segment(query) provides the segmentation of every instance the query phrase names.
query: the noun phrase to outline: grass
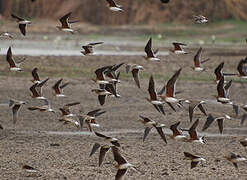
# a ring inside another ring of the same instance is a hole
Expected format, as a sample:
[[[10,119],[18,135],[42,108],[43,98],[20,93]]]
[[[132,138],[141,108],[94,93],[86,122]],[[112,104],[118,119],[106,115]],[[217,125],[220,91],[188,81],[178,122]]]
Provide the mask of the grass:
[[[122,38],[127,42],[128,40],[133,41],[146,41],[151,35],[155,41],[159,41],[160,43],[177,41],[197,43],[201,40],[208,44],[212,43],[211,36],[215,34],[217,43],[223,43],[236,44],[243,43],[244,39],[247,38],[246,32],[247,26],[247,22],[234,20],[230,19],[231,20],[217,21],[207,24],[201,25],[190,23],[192,24],[187,24],[165,23],[157,25],[153,27],[147,26],[135,26],[134,30],[141,33],[137,35],[130,30],[132,26],[122,29],[120,33],[126,33],[126,36],[111,36],[111,31],[116,31],[116,29],[121,29],[121,27],[111,27],[109,33],[109,34],[94,33],[86,34],[83,38],[94,40],[103,40],[105,39],[115,41],[121,41]],[[6,64],[5,63],[0,66],[0,76],[31,78],[31,71],[34,66],[40,66],[39,70],[42,72],[42,77],[52,77],[85,78],[89,79],[94,77],[94,69],[88,64],[81,64],[81,59],[78,59],[78,62],[72,66],[68,66],[67,60],[56,59],[54,62],[52,57],[50,60],[40,61],[41,60],[23,64],[25,71],[20,73],[9,72],[6,68]],[[180,80],[185,81],[196,81],[207,82],[212,81],[213,75],[201,73],[199,77],[192,73],[187,73],[180,77]],[[165,80],[167,81],[171,74],[165,74],[158,72],[156,73],[152,73],[157,80]],[[150,72],[142,71],[140,77],[144,79],[148,80],[150,76]],[[132,74],[121,73],[121,79],[132,79]],[[247,82],[244,80],[235,78],[233,82]],[[235,70],[235,66],[230,68]],[[56,66],[52,66],[53,62]],[[215,67],[213,64],[211,68]]]
[[[122,37],[128,39],[143,41],[147,39],[151,36],[156,40],[165,41],[172,41],[176,40],[178,41],[198,43],[199,40],[203,40],[205,44],[211,44],[212,40],[212,36],[215,36],[218,43],[242,43],[246,37],[247,22],[243,21],[237,21],[233,19],[229,19],[229,20],[209,22],[208,24],[195,24],[193,23],[189,24],[173,23],[167,22],[153,26],[134,26],[134,28],[130,25],[127,29],[125,26],[125,30],[120,27],[111,27],[108,33],[101,34],[100,32],[96,34],[90,34],[87,36],[91,39],[100,39],[100,37],[105,36],[108,38],[111,37],[111,32],[115,31],[120,29]]]
[[[87,68],[75,67],[68,68],[68,67],[64,68],[56,66],[57,67],[51,68],[53,67],[41,67],[43,68],[38,71],[42,72],[42,77],[59,78],[64,77],[74,79],[90,79],[94,77],[95,76],[93,70]],[[211,82],[213,81],[213,77],[208,74],[202,74],[201,72],[200,76],[196,76],[192,74],[183,74],[183,75],[179,77],[179,81],[198,82]],[[7,70],[3,71],[1,69],[0,73],[0,77],[15,77],[29,79],[31,80],[31,69],[26,67],[25,71],[21,72],[11,72]],[[149,80],[151,74],[152,74],[155,80],[167,82],[171,76],[166,74],[158,73],[152,73],[144,71],[140,73],[140,79],[142,79],[148,81],[148,78]],[[122,72],[120,76],[121,80],[132,80],[133,78],[131,73],[125,73]],[[247,83],[247,80],[243,79],[235,78],[232,82],[239,83]]]
[[[85,25],[82,24],[79,30],[83,35],[80,39],[85,39],[94,41],[101,40],[120,40],[122,39],[134,41],[145,41],[151,36],[157,41],[166,42],[177,41],[197,43],[200,41],[206,44],[212,44],[212,36],[216,37],[216,43],[222,43],[239,44],[243,43],[246,37],[247,21],[239,21],[232,19],[217,21],[215,21],[211,21],[207,24],[196,24],[192,22],[187,24],[179,23],[163,22],[165,23],[149,26],[151,25],[136,25],[114,26],[108,26],[86,25],[88,31],[85,31]],[[58,33],[56,28],[53,28],[49,23],[53,24],[53,21],[48,21],[50,22],[40,20],[40,24],[35,24],[35,26],[30,26],[28,31],[39,33],[41,30],[43,34],[49,29],[55,31],[52,33]],[[0,20],[0,25],[4,25],[10,32],[13,31],[17,32],[16,24],[9,20]],[[67,36],[66,38],[69,40],[74,38],[78,36]]]
[[[203,40],[207,43],[211,43],[211,36],[215,36],[217,41],[222,43],[226,42],[233,43],[237,43],[243,42],[243,37],[247,38],[246,37],[247,22],[243,21],[238,21],[231,19],[230,20],[218,21],[206,24],[197,24],[181,25],[170,23],[165,23],[157,26],[160,30],[161,29],[163,35],[169,39],[173,39],[173,38],[186,40],[190,39],[190,41],[194,41],[199,38],[199,39]],[[197,38],[193,40],[192,38]]]

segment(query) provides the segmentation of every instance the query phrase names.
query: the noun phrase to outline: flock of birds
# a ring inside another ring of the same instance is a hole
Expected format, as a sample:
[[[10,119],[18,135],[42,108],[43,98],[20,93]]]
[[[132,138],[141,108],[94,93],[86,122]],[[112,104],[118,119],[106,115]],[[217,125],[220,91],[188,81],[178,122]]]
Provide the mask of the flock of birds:
[[[66,104],[60,108],[61,114],[59,120],[65,123],[72,123],[82,129],[84,122],[87,126],[88,130],[109,143],[105,144],[95,143],[90,154],[90,157],[100,148],[99,159],[99,167],[103,163],[106,153],[111,149],[113,153],[114,159],[117,163],[115,166],[118,170],[115,179],[117,180],[122,179],[126,173],[128,168],[136,168],[124,158],[119,149],[120,144],[117,138],[104,135],[94,130],[100,125],[96,122],[96,118],[106,112],[99,109],[94,110],[84,114],[73,114],[70,109],[73,106],[80,104],[80,102],[74,102]],[[211,114],[213,113],[207,113],[203,106],[206,102],[201,100],[191,99],[180,99],[176,98],[176,82],[182,70],[180,67],[168,81],[166,85],[157,93],[155,87],[154,77],[150,75],[148,90],[150,97],[146,100],[160,113],[165,115],[164,104],[167,104],[173,111],[177,111],[174,105],[184,109],[184,103],[189,104],[189,118],[192,123],[194,111],[197,107],[207,118],[202,130],[203,131],[210,127],[213,122],[217,121],[220,133],[223,133],[223,121],[226,119],[231,119],[231,117],[225,113]],[[96,78],[92,79],[99,87],[91,90],[98,96],[99,104],[103,106],[108,97],[114,97],[118,98],[122,97],[117,93],[117,87],[120,82],[119,78],[120,74],[119,70],[125,64],[123,63],[101,67],[95,70]],[[241,78],[247,78],[247,57],[239,62],[236,74],[223,72],[224,61],[219,64],[214,71],[216,77],[215,81],[217,84],[217,93],[216,100],[220,103],[231,106],[237,115],[240,107],[247,112],[247,105],[234,103],[229,97],[229,90],[232,84],[232,80],[228,82],[225,81],[225,76],[237,76]],[[33,84],[30,88],[32,98],[42,101],[44,105],[27,107],[29,111],[52,112],[57,112],[51,107],[47,98],[43,96],[42,89],[49,79],[40,80],[38,73],[38,69],[34,68],[31,73],[33,78],[32,80]],[[178,128],[180,121],[173,124],[169,127],[173,133],[169,135],[171,139],[186,142],[205,143],[205,137],[199,137],[196,130],[200,119],[196,119],[189,129]],[[144,116],[140,115],[140,122],[145,126],[143,141],[144,142],[152,128],[155,128],[163,141],[167,144],[166,136],[163,131],[165,125]],[[146,54],[145,59],[150,62],[159,62],[158,53],[159,49],[155,50],[152,49],[152,38],[150,38],[147,43],[144,49]],[[126,73],[131,72],[137,88],[141,88],[139,77],[139,72],[145,68],[137,64],[126,64]],[[14,60],[11,48],[10,46],[7,52],[6,59],[9,64],[10,71],[22,72],[21,64],[26,60],[23,59],[18,62]],[[71,33],[75,33],[70,24],[78,22],[69,20],[71,12],[60,18],[61,26],[57,26],[58,30]],[[194,57],[194,63],[193,70],[199,72],[206,71],[202,64],[209,61],[209,58],[201,60],[202,48],[200,47]],[[20,107],[27,102],[13,99],[9,100],[9,107],[12,108],[13,118],[13,123],[17,123]],[[66,96],[63,91],[70,82],[62,83],[63,79],[59,79],[52,87],[55,96],[61,98]],[[14,14],[10,14],[16,20],[19,25],[20,32],[25,36],[26,34],[26,26],[32,22]],[[195,168],[200,161],[207,161],[202,157],[198,156],[188,152],[184,152],[184,156],[191,160],[191,168]],[[224,157],[232,163],[238,169],[237,162],[246,161],[244,157],[231,152]],[[94,42],[81,47],[84,49],[80,52],[85,56],[94,55],[93,47],[104,42]],[[187,44],[176,42],[173,43],[174,49],[169,50],[174,54],[181,55],[191,53],[186,51],[181,47]],[[124,12],[124,10],[112,0],[106,0],[109,4],[110,11],[119,11]],[[205,16],[194,16],[194,21],[201,24],[209,22]],[[30,172],[37,172],[38,170],[26,164],[21,167]],[[5,32],[0,35],[2,37],[14,38],[10,33]],[[247,146],[247,138],[240,141],[243,146]],[[240,122],[243,124],[247,116],[244,113]],[[189,137],[182,132],[188,130]]]

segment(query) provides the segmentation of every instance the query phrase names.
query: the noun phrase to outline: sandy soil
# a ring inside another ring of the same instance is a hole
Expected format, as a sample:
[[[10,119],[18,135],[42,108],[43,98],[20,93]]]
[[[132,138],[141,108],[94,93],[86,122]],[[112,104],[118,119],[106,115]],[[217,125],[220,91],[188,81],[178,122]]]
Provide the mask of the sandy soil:
[[[19,119],[16,125],[13,125],[11,111],[7,106],[1,106],[0,122],[5,129],[0,131],[0,165],[1,179],[114,179],[117,169],[112,165],[113,159],[112,152],[108,153],[102,166],[98,168],[98,153],[89,159],[89,154],[94,143],[102,140],[92,134],[79,134],[79,129],[72,125],[65,125],[58,121],[60,114],[33,112],[27,111],[28,106],[40,104],[29,96],[29,88],[32,84],[30,72],[34,66],[39,68],[39,73],[42,79],[51,77],[44,89],[44,93],[56,110],[64,104],[80,100],[81,105],[71,108],[73,112],[78,113],[80,109],[86,112],[100,107],[107,112],[97,119],[101,126],[98,131],[110,134],[114,131],[121,144],[121,151],[128,161],[136,166],[138,173],[130,169],[127,173],[125,179],[247,179],[246,163],[240,163],[238,171],[222,157],[229,151],[246,156],[246,151],[237,140],[247,132],[246,125],[240,126],[240,117],[235,117],[231,120],[225,121],[223,135],[217,136],[218,130],[215,123],[207,130],[208,134],[206,145],[172,141],[169,137],[166,146],[154,130],[150,134],[145,143],[142,142],[143,130],[143,125],[137,121],[140,114],[147,116],[169,126],[177,121],[181,121],[180,127],[188,128],[190,126],[188,112],[184,110],[179,110],[175,113],[169,107],[165,106],[166,116],[159,114],[145,99],[148,95],[147,89],[149,76],[153,73],[158,91],[178,67],[184,67],[177,84],[177,90],[184,92],[177,97],[208,100],[212,100],[206,106],[207,112],[225,112],[232,115],[232,108],[213,103],[216,92],[216,85],[213,81],[213,70],[220,62],[225,61],[225,71],[236,72],[236,67],[242,56],[228,56],[229,50],[220,49],[221,54],[213,54],[215,49],[208,49],[203,52],[203,57],[210,57],[211,61],[203,65],[209,69],[201,73],[192,72],[191,68],[193,60],[193,54],[179,56],[171,55],[161,57],[162,63],[147,63],[142,57],[132,56],[62,57],[29,57],[23,65],[25,72],[21,73],[15,73],[7,71],[7,64],[5,60],[0,61],[1,76],[0,81],[0,97],[1,103],[6,103],[10,97],[20,100],[25,100],[29,103],[23,106],[19,114]],[[140,74],[141,90],[136,87],[132,78],[124,72],[124,67],[121,68],[119,91],[121,98],[109,98],[104,106],[100,106],[95,95],[90,90],[97,87],[90,79],[94,76],[93,70],[104,65],[120,63],[121,62],[142,64],[146,69]],[[231,88],[230,96],[234,102],[246,103],[245,93],[246,89],[245,81],[234,78],[234,82]],[[65,90],[66,98],[56,98],[52,95],[51,86],[62,76],[65,82],[72,82]],[[194,169],[190,170],[190,161],[184,159],[184,150],[199,155],[208,160]],[[19,163],[24,163],[39,169],[39,173],[28,173],[21,169]],[[199,111],[194,119],[200,117],[199,132],[206,118]],[[51,134],[51,132],[65,132],[58,134]],[[52,146],[55,142],[59,146]],[[190,50],[195,53],[195,48]],[[75,132],[69,135],[68,132]],[[1,59],[6,59],[2,55]],[[165,131],[170,134],[169,130]],[[86,127],[83,131],[87,131]]]

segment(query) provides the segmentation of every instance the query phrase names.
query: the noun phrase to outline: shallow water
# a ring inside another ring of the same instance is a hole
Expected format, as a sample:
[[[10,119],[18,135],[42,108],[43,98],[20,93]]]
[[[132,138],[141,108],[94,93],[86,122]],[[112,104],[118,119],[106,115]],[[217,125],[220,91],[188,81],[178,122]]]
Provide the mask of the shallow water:
[[[26,39],[18,40],[20,39],[10,40],[2,40],[0,46],[0,55],[6,55],[8,49],[11,45],[13,55],[17,55],[40,56],[82,56],[81,52],[81,45],[86,44],[85,41],[82,42],[74,39],[68,40],[61,38],[57,38],[48,40],[43,40],[37,41],[39,40]],[[140,44],[130,41],[111,41],[95,47],[95,55],[101,55],[108,56],[106,55],[117,56],[145,56],[144,48],[145,44]],[[158,56],[166,56],[170,53],[166,51],[159,51]],[[142,49],[139,51],[131,50],[132,48],[131,47]],[[130,50],[126,50],[127,45]],[[91,41],[86,41],[87,43]],[[125,50],[120,50],[124,48]],[[43,37],[38,37],[41,38]]]
[[[79,50],[67,49],[52,49],[46,50],[48,49],[25,48],[16,48],[12,50],[12,51],[14,55],[18,55],[37,56],[83,56]],[[102,56],[100,55],[109,56],[145,56],[145,53],[141,51],[125,51],[117,50],[119,51],[105,50],[95,50],[98,51],[94,54],[97,56]],[[166,56],[170,54],[167,52],[159,52],[160,57],[161,56]],[[0,55],[6,55],[7,51],[6,49],[0,51]]]
[[[95,135],[91,132],[87,131],[15,131],[16,133],[25,134],[29,134],[27,135],[34,134],[41,134],[54,135],[58,135],[65,136],[63,135],[70,136],[75,136],[73,135],[82,136],[88,136]],[[200,136],[211,137],[241,137],[244,135],[246,135],[246,128],[241,128],[241,129],[238,134],[232,133],[234,134],[229,133],[225,133],[221,134],[217,133],[201,132],[198,132],[199,137]],[[106,135],[129,134],[140,134],[142,137],[144,130],[138,129],[118,129],[120,130],[108,131],[102,131],[101,133]],[[170,129],[166,128],[163,129],[163,130],[166,135],[171,134],[171,133]],[[239,130],[239,128],[231,128],[231,130]],[[156,133],[154,130],[149,133]],[[188,133],[183,133],[186,134]],[[229,128],[228,130],[230,130]]]

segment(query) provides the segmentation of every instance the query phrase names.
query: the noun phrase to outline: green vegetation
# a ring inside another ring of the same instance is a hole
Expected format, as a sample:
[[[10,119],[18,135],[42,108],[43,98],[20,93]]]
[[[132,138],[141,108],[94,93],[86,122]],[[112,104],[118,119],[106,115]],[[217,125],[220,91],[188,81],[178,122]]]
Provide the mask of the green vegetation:
[[[247,38],[246,36],[247,22],[245,21],[239,21],[232,19],[229,20],[210,22],[207,24],[194,24],[192,23],[187,25],[183,25],[174,23],[166,23],[158,25],[157,28],[162,37],[162,39],[167,40],[174,39],[179,40],[196,42],[200,40],[204,41],[205,44],[210,44],[212,41],[213,36],[215,36],[217,44],[218,43],[243,43],[244,39]]]
[[[150,36],[157,41],[164,42],[180,41],[189,43],[204,44],[212,44],[213,39],[215,38],[215,43],[220,44],[244,44],[247,37],[246,31],[247,27],[247,21],[238,21],[233,19],[229,19],[229,20],[209,22],[208,24],[196,24],[192,22],[189,24],[174,23],[168,22],[154,26],[143,25],[137,26],[129,25],[122,28],[121,26],[103,27],[101,26],[97,27],[98,31],[93,33],[87,34],[87,38],[94,40],[105,38],[114,40],[114,38],[121,39],[121,38],[139,41],[143,41],[147,40]],[[120,35],[115,35],[115,32],[119,32]],[[103,28],[104,30],[103,32],[99,29]]]
[[[90,79],[94,77],[94,70],[88,67],[84,67],[84,68],[77,66],[67,66],[63,63],[55,66],[43,66],[43,67],[39,69],[40,74],[42,77],[59,78],[64,77],[74,79]],[[197,73],[200,74],[199,76],[192,72],[192,73],[187,74],[183,74],[180,78],[179,76],[179,81],[203,82],[212,82],[214,77],[213,77],[211,73]],[[32,64],[30,65],[26,64],[22,66],[24,67],[24,72],[11,72],[8,70],[0,69],[0,76],[5,77],[14,77],[30,79],[31,81],[31,71],[33,66]],[[153,75],[155,80],[162,81],[166,82],[171,76],[172,74],[170,71],[167,75],[167,73],[157,72],[159,73],[153,73],[145,71],[140,72],[140,79],[148,81],[149,78],[151,74]],[[124,80],[132,80],[133,78],[131,73],[127,73],[123,72],[121,74],[121,79]],[[247,80],[243,79],[240,79],[236,77],[232,81],[239,83],[247,82]]]

